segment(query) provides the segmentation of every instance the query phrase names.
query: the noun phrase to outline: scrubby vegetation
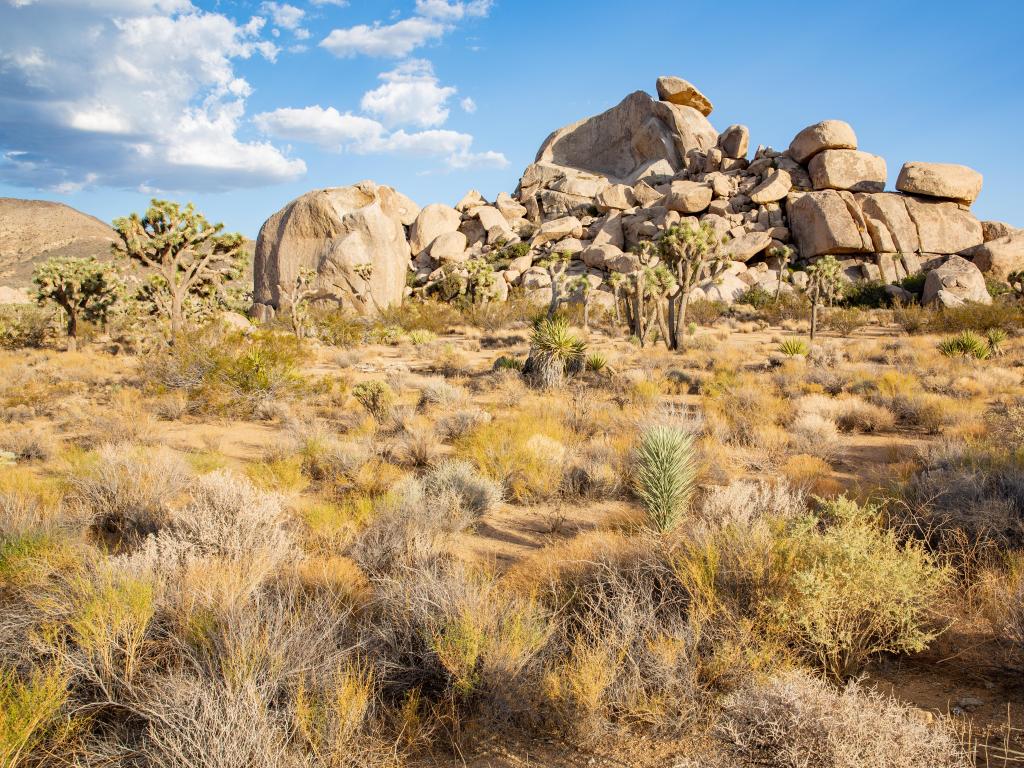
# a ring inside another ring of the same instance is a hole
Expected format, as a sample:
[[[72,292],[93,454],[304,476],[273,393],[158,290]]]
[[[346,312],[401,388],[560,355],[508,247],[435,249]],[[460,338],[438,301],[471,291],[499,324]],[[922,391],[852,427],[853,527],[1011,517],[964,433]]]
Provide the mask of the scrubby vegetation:
[[[173,337],[142,323],[149,338],[129,347],[82,327],[80,351],[63,352],[66,323],[50,305],[0,311],[0,765],[117,767],[489,765],[495,739],[539,762],[585,764],[610,754],[626,765],[922,766],[1010,765],[1019,752],[1018,692],[1006,683],[1024,666],[1024,365],[1019,306],[1006,296],[990,308],[854,307],[824,275],[817,297],[752,289],[743,305],[692,302],[665,326],[647,301],[670,284],[651,272],[629,307],[587,308],[573,302],[533,309],[516,296],[507,303],[412,301],[369,320],[313,303],[299,321],[248,327],[186,315]],[[658,334],[675,329],[671,352]]]

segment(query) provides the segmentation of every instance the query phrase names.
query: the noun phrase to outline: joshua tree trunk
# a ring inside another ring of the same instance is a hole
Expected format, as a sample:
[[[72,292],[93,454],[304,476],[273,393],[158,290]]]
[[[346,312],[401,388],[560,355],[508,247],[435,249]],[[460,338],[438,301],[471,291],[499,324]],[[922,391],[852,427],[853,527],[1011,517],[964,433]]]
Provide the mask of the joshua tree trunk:
[[[77,350],[77,338],[78,322],[77,313],[73,307],[69,304],[65,304],[63,307],[67,315],[66,330],[68,340],[67,345],[67,350],[73,352]]]

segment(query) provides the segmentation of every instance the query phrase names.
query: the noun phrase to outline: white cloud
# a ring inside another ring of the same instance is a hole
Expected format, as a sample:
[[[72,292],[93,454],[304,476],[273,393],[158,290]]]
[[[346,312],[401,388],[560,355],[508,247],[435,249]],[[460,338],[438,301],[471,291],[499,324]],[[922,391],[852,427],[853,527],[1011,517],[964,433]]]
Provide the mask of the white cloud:
[[[337,150],[355,145],[362,145],[377,140],[385,128],[378,122],[369,118],[341,113],[333,107],[323,108],[317,105],[303,108],[282,108],[256,115],[253,120],[258,129],[266,135],[286,140],[306,142],[330,149]]]
[[[408,132],[403,129],[388,133],[382,124],[373,120],[349,114],[342,114],[332,107],[326,109],[317,105],[300,109],[280,109],[258,115],[253,120],[265,135],[282,140],[306,142],[333,149],[365,155],[372,154],[406,155],[442,158],[450,169],[463,169],[474,167],[505,168],[509,163],[502,153],[491,151],[476,153],[471,152],[473,135],[454,131],[438,129]]]
[[[305,10],[287,3],[265,2],[261,5],[261,11],[270,15],[274,25],[283,29],[294,30],[299,28],[305,16]]]
[[[360,54],[377,57],[388,57],[401,58],[433,39],[440,38],[446,30],[445,25],[437,21],[418,17],[413,17],[388,25],[359,25],[346,29],[335,29],[319,44],[338,57],[347,58]]]
[[[468,114],[472,114],[476,112],[477,106],[474,100],[469,97],[464,97],[460,102],[460,106],[464,112]]]
[[[492,5],[492,0],[471,0],[471,2],[449,2],[445,0],[416,0],[416,12],[423,16],[449,21],[458,21],[465,17],[483,17],[488,14]]]
[[[223,15],[199,10],[184,0],[36,0],[4,14],[0,39],[0,180],[26,186],[71,189],[90,184],[136,188],[140,182],[165,189],[221,189],[291,180],[305,172],[305,163],[288,157],[266,141],[249,141],[240,137],[246,101],[253,87],[235,72],[235,61],[259,55],[273,62],[280,49],[260,36],[266,20],[256,16],[241,25]]]
[[[349,5],[348,0],[311,0],[313,6],[324,6],[329,5],[339,7],[345,7]]]
[[[449,110],[446,105],[447,100],[456,93],[456,88],[448,86],[441,86],[429,61],[421,60],[411,60],[403,63],[393,70],[378,75],[384,84],[364,94],[361,103],[362,110],[378,117],[389,126],[409,124],[427,128],[443,125],[449,116]]]

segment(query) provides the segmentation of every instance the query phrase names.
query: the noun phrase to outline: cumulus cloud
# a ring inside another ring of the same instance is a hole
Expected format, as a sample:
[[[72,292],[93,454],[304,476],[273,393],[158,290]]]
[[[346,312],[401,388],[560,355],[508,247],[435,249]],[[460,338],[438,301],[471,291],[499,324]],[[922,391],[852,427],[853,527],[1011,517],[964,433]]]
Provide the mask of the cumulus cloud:
[[[475,167],[505,168],[509,163],[502,153],[491,151],[477,153],[471,152],[473,135],[450,130],[437,129],[407,132],[403,129],[388,132],[384,125],[372,119],[338,112],[334,107],[325,108],[316,105],[299,109],[285,108],[258,115],[253,120],[264,134],[280,140],[307,142],[338,151],[347,151],[356,154],[390,154],[441,158],[446,165],[454,170]]]
[[[383,24],[378,21],[370,25],[362,24],[347,28],[333,29],[320,45],[338,57],[346,58],[362,55],[381,57],[403,58],[429,42],[440,38],[454,27],[455,23],[467,18],[481,18],[487,16],[492,5],[492,0],[472,0],[468,2],[443,0],[416,0],[415,15],[391,24]]]
[[[476,112],[477,107],[475,101],[469,97],[465,97],[460,101],[460,105],[463,111],[468,114],[472,114]]]
[[[14,184],[69,190],[92,184],[135,188],[140,184],[163,189],[226,189],[295,179],[306,171],[303,161],[290,158],[267,141],[248,141],[238,136],[244,125],[245,102],[253,88],[234,72],[234,61],[259,56],[274,61],[279,48],[260,36],[266,21],[257,16],[242,25],[220,14],[201,11],[182,0],[35,0],[7,12],[0,30],[0,179]]]
[[[361,54],[376,57],[389,57],[400,58],[406,56],[432,39],[440,38],[446,32],[446,26],[435,20],[418,17],[413,17],[388,25],[382,25],[378,22],[371,26],[363,24],[345,29],[335,29],[319,44],[338,57],[349,58]]]
[[[434,73],[430,62],[423,60],[410,60],[400,65],[395,69],[378,76],[385,84],[364,94],[361,103],[362,110],[378,117],[389,126],[407,124],[428,128],[443,125],[449,117],[449,110],[446,105],[447,100],[457,92],[454,87],[442,86]]]
[[[287,3],[265,2],[261,6],[261,11],[270,15],[273,24],[281,28],[291,30],[295,30],[299,28],[305,16],[305,11],[298,7]]]

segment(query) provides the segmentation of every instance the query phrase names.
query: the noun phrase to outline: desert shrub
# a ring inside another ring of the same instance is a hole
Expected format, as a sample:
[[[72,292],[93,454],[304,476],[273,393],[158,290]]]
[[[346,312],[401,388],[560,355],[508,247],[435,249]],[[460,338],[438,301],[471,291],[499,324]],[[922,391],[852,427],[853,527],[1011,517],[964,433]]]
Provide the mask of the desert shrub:
[[[1024,327],[1024,305],[1010,301],[996,300],[991,305],[969,302],[957,307],[946,307],[934,313],[929,324],[929,331],[936,332],[956,333],[965,331],[986,332],[994,327],[1009,331]]]
[[[702,385],[702,399],[710,430],[719,432],[723,442],[744,445],[756,445],[765,427],[777,424],[784,418],[788,410],[788,405],[763,379],[747,374],[737,375],[725,370],[717,371],[713,377]]]
[[[378,421],[383,421],[389,414],[394,406],[396,398],[394,392],[387,383],[377,380],[372,380],[356,384],[352,390],[352,395],[367,412]]]
[[[167,448],[146,449],[126,444],[103,446],[81,466],[69,466],[65,479],[69,486],[69,501],[98,533],[115,543],[122,541],[130,545],[148,534],[156,531],[168,521],[172,507],[191,482],[191,472],[184,460]]]
[[[363,342],[367,331],[367,323],[365,319],[347,312],[335,307],[323,306],[314,306],[310,311],[309,323],[311,335],[326,344],[337,347],[348,348],[355,346]]]
[[[795,554],[790,578],[792,591],[780,608],[784,632],[795,646],[836,680],[855,674],[869,658],[879,653],[921,652],[936,635],[931,612],[948,576],[917,543],[901,543],[893,531],[881,527],[876,510],[841,497],[822,504],[818,515],[798,524],[794,531]]]
[[[953,729],[943,719],[929,725],[909,706],[881,693],[864,689],[853,681],[838,691],[822,680],[803,672],[791,672],[762,682],[753,679],[723,700],[724,716],[719,732],[731,743],[738,756],[770,768],[804,768],[811,765],[827,768],[861,768],[869,765],[878,768],[967,768],[972,764]]]
[[[421,387],[419,406],[435,405],[450,408],[465,401],[467,396],[465,390],[458,386],[449,383],[442,378],[434,378],[425,381]]]
[[[501,581],[454,564],[407,571],[379,582],[375,621],[370,625],[366,642],[386,702],[401,702],[418,691],[433,712],[453,738],[473,721],[505,722],[519,716],[528,717],[537,698],[536,675],[531,673],[548,635],[547,613],[537,602],[504,588]]]
[[[825,327],[836,331],[843,336],[849,336],[857,330],[867,324],[868,320],[867,314],[861,309],[855,308],[833,308],[829,310],[824,319]]]
[[[774,303],[776,295],[759,285],[755,285],[748,288],[738,297],[737,303],[749,305],[758,310],[762,309]]]
[[[697,463],[692,435],[673,427],[665,426],[656,426],[648,429],[642,435],[637,449],[633,474],[634,490],[645,511],[648,525],[655,530],[664,531],[674,528],[686,511],[695,488],[697,473]]]
[[[868,308],[877,309],[890,306],[891,298],[885,289],[886,284],[878,280],[856,280],[845,283],[842,292],[842,302],[846,307],[857,308]]]
[[[426,345],[437,340],[437,334],[432,331],[425,329],[416,329],[408,332],[408,339],[410,343],[417,347]]]
[[[600,353],[595,352],[587,356],[585,362],[585,369],[591,372],[602,372],[607,368],[608,362],[607,357]]]
[[[713,324],[719,319],[728,313],[728,306],[725,302],[719,301],[711,301],[704,299],[699,299],[689,303],[687,310],[687,317],[695,323],[699,325],[708,326]]]
[[[0,451],[6,451],[13,455],[16,459],[25,461],[50,459],[57,450],[57,441],[50,432],[39,426],[30,426],[8,425],[0,435]]]
[[[839,438],[836,423],[829,419],[817,413],[802,413],[793,420],[789,427],[792,447],[798,452],[815,456],[829,462],[835,455],[839,447]]]
[[[586,443],[573,452],[570,464],[564,474],[564,480],[567,490],[578,495],[602,500],[617,497],[626,479],[622,475],[621,466],[623,459],[622,453],[605,438]]]
[[[495,371],[510,370],[520,372],[523,370],[524,362],[516,358],[505,355],[497,357],[491,369]]]
[[[383,309],[379,316],[380,322],[387,326],[396,326],[407,332],[428,331],[434,334],[444,334],[460,322],[461,317],[457,308],[450,303],[428,299],[424,300],[406,300],[397,305]]]
[[[884,432],[892,429],[895,423],[895,416],[885,407],[867,402],[858,397],[851,397],[835,400],[834,411],[834,417],[837,425],[844,433],[853,431],[867,433]]]
[[[776,302],[773,297],[772,302],[765,305],[758,310],[758,315],[772,325],[779,325],[786,321],[798,321],[810,319],[810,302],[805,293],[789,292],[783,292]]]
[[[517,503],[531,503],[554,497],[560,490],[565,447],[566,429],[553,415],[539,416],[527,411],[514,416],[494,419],[482,425],[456,442],[456,454],[470,461],[486,476],[502,485],[508,498]]]
[[[424,468],[434,465],[438,460],[441,454],[441,446],[431,429],[419,427],[407,429],[394,448],[393,453],[398,463],[413,468]]]
[[[945,530],[959,530],[966,534],[971,542],[994,543],[1006,548],[1024,545],[1024,462],[1019,452],[1019,444],[970,445],[957,441],[944,441],[923,450],[921,468],[911,479],[904,491],[914,514],[913,524],[937,547]]]
[[[266,331],[247,334],[226,329],[220,324],[212,324],[202,328],[180,334],[173,345],[154,352],[146,359],[143,369],[147,381],[159,391],[178,390],[186,393],[190,410],[196,412],[224,412],[250,416],[256,413],[268,402],[291,397],[303,391],[306,383],[297,370],[307,355],[300,340],[293,335]]]
[[[567,377],[575,376],[583,369],[586,353],[586,344],[571,332],[568,322],[559,317],[549,319],[544,318],[536,322],[531,337],[529,357],[523,367],[523,372],[527,379],[536,386],[543,389],[557,388],[563,384]]]
[[[441,417],[435,425],[437,432],[443,439],[451,441],[456,440],[471,432],[478,427],[491,421],[491,415],[486,411],[478,407],[473,406],[456,410]]]
[[[536,306],[522,295],[512,291],[507,301],[491,301],[466,305],[461,309],[463,317],[468,324],[486,331],[491,332],[507,328],[517,323],[529,322],[536,314],[537,310]]]
[[[456,506],[463,510],[470,518],[477,518],[491,511],[502,499],[502,489],[498,484],[488,478],[481,476],[468,462],[457,460],[450,460],[442,463],[423,476],[424,491],[432,503]]]
[[[779,352],[788,356],[806,356],[809,351],[808,345],[801,339],[790,338],[782,341],[779,345]]]
[[[913,334],[926,330],[933,314],[933,310],[923,307],[917,303],[906,304],[896,301],[893,306],[893,318],[895,323],[902,327],[905,332]]]
[[[28,304],[24,305],[0,305],[0,349],[40,348],[55,329],[55,315],[52,310]]]
[[[74,723],[68,721],[62,711],[69,700],[68,682],[65,674],[56,666],[33,669],[23,677],[13,668],[0,668],[0,765],[11,768],[33,765],[45,765],[47,753],[61,752],[62,740],[73,733]]]

